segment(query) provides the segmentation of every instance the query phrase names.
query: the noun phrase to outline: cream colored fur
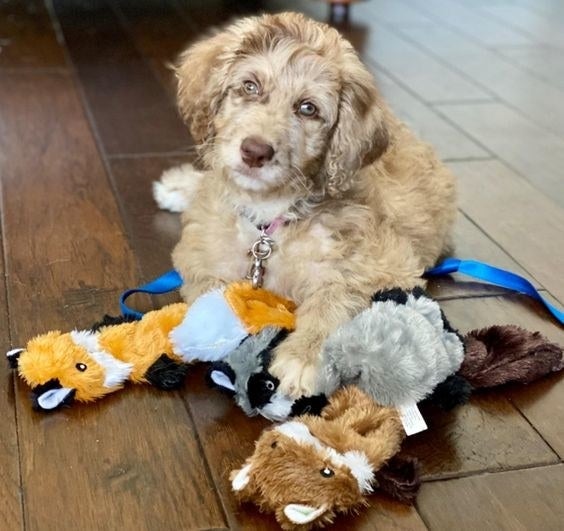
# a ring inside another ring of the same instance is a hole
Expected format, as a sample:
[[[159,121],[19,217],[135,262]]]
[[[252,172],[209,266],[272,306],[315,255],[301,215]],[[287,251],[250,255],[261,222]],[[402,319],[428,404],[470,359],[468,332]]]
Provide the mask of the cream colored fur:
[[[348,43],[333,29],[295,13],[246,18],[188,49],[178,62],[179,106],[199,147],[207,173],[198,175],[198,187],[186,178],[186,189],[193,188],[189,209],[183,214],[183,234],[173,254],[174,265],[186,280],[182,293],[188,303],[210,288],[244,278],[249,266],[248,250],[258,235],[257,225],[286,213],[293,222],[274,233],[275,249],[266,266],[265,287],[298,302],[296,331],[277,347],[270,371],[281,380],[280,389],[295,396],[313,393],[321,344],[328,334],[367,306],[371,293],[394,286],[407,289],[424,284],[420,274],[449,249],[450,233],[456,211],[454,178],[430,146],[420,141],[391,112],[380,97],[373,79]],[[247,168],[238,151],[243,138],[257,134],[273,146],[275,157],[261,168]],[[303,101],[314,103],[319,113],[313,118],[303,117],[297,110]],[[261,93],[250,96],[242,88],[248,79],[257,84]]]

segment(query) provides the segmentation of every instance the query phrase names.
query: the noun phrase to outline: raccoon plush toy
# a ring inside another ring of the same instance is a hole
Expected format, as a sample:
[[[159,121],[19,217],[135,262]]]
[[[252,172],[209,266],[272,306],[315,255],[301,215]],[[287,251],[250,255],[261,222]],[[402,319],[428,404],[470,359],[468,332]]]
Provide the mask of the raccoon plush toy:
[[[289,332],[276,327],[267,327],[257,334],[249,337],[223,361],[212,364],[208,374],[209,383],[234,396],[240,407],[250,416],[260,414],[272,420],[280,421],[292,416],[307,413],[318,414],[336,390],[347,385],[356,385],[380,404],[386,406],[399,406],[429,399],[446,409],[466,402],[474,389],[492,387],[511,382],[527,383],[563,367],[562,347],[548,341],[539,332],[531,332],[513,325],[495,326],[470,332],[463,337],[451,327],[437,302],[418,288],[412,291],[396,289],[375,293],[369,307],[333,333],[323,345],[317,385],[318,394],[295,400],[278,391],[278,380],[268,372],[273,349]]]

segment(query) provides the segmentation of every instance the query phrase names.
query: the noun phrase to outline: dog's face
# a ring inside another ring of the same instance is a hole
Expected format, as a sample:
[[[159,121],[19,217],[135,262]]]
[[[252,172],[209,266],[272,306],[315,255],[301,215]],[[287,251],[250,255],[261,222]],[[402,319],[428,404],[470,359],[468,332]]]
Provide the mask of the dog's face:
[[[387,146],[387,137],[380,100],[372,78],[360,62],[350,44],[333,29],[297,14],[286,13],[244,19],[212,37],[189,48],[181,57],[177,68],[179,105],[195,139],[200,144],[206,164],[226,173],[229,179],[241,189],[265,195],[277,191],[287,195],[302,195],[322,191],[335,195],[347,189],[358,170],[378,157]]]
[[[214,120],[217,135],[214,141],[216,148],[216,157],[213,163],[222,166],[240,188],[256,191],[268,191],[285,187],[302,188],[312,186],[320,168],[322,157],[325,152],[330,131],[337,118],[339,99],[339,80],[338,69],[327,60],[308,50],[304,50],[294,44],[285,46],[281,44],[271,50],[248,56],[235,63],[229,73],[227,92],[223,103]]]

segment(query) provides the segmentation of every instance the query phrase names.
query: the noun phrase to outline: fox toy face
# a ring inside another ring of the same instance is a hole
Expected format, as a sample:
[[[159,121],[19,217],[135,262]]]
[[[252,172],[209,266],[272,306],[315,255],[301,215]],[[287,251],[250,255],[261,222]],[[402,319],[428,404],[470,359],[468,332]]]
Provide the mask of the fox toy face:
[[[25,349],[14,349],[7,354],[12,367],[17,368],[20,375],[32,389],[33,403],[35,409],[44,410],[52,410],[64,405],[68,405],[74,401],[89,402],[121,388],[131,372],[132,366],[113,357],[106,353],[99,347],[96,333],[88,331],[75,331],[68,333],[52,331],[32,339]]]

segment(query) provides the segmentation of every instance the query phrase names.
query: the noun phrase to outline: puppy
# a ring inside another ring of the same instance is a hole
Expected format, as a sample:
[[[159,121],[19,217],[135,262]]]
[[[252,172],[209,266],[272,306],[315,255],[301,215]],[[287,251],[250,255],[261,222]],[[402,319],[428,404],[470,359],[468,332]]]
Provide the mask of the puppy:
[[[327,335],[368,305],[372,292],[395,287],[410,289],[424,284],[420,274],[449,249],[450,233],[456,211],[454,178],[429,146],[421,142],[392,113],[380,97],[375,82],[351,46],[335,29],[294,13],[245,18],[187,49],[180,57],[176,68],[179,107],[199,148],[201,171],[185,166],[158,184],[161,206],[177,198],[176,209],[185,207],[182,236],[173,253],[173,263],[185,280],[182,294],[188,303],[207,290],[247,276],[251,262],[249,251],[264,226],[274,228],[272,254],[264,263],[264,287],[298,302],[296,330],[276,348],[271,371],[280,381],[281,390],[294,396],[314,394],[317,365],[321,346]]]

